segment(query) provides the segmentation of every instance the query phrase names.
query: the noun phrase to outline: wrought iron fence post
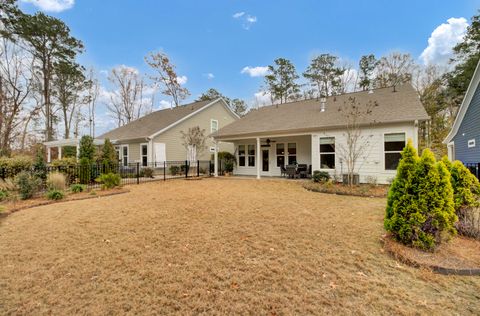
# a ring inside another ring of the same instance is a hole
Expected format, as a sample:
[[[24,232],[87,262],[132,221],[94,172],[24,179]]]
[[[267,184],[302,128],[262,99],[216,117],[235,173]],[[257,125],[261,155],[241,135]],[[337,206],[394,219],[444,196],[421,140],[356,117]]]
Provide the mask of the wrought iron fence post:
[[[163,173],[164,181],[166,181],[166,161],[164,161],[163,166]]]
[[[185,160],[185,178],[188,178],[188,160]]]
[[[209,160],[209,176],[211,176],[211,168],[212,170],[211,160]]]
[[[197,162],[197,177],[200,177],[200,163],[199,165],[200,161],[198,159]]]
[[[139,179],[140,175],[139,170],[140,165],[137,161],[136,166],[136,172],[137,184],[139,184]]]

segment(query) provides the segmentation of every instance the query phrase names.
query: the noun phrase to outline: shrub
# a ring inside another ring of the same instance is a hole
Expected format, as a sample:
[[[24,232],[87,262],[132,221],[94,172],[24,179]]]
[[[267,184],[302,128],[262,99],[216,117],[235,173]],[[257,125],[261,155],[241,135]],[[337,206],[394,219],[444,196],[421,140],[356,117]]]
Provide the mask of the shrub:
[[[120,175],[113,173],[107,173],[105,174],[101,174],[96,180],[97,182],[102,184],[102,189],[109,189],[120,186],[121,180],[121,179]]]
[[[31,169],[33,165],[33,161],[31,157],[25,156],[17,156],[13,157],[0,157],[0,178],[10,178],[15,176],[22,171]]]
[[[35,171],[36,176],[43,180],[45,180],[47,175],[47,166],[45,158],[45,150],[43,145],[41,144],[37,144],[36,147],[35,154],[35,158],[33,163],[33,167]]]
[[[79,159],[86,159],[91,163],[93,162],[95,153],[96,150],[93,142],[93,138],[90,136],[86,135],[81,138],[79,145]]]
[[[91,182],[92,178],[92,168],[91,161],[86,158],[82,158],[81,160],[80,158],[79,171],[78,169],[79,175],[78,174],[80,183],[85,184],[87,184]]]
[[[62,148],[62,153],[64,158],[75,158],[76,160],[77,154],[77,150],[76,146],[66,146]]]
[[[224,167],[225,171],[231,173],[229,172],[233,172],[234,168],[234,162],[231,160],[226,160],[224,163]]]
[[[70,187],[70,191],[74,193],[78,193],[83,192],[86,190],[86,185],[80,184],[72,184]]]
[[[60,200],[64,198],[65,196],[64,192],[62,190],[52,189],[47,192],[46,197],[51,200]]]
[[[77,165],[77,161],[76,158],[73,158],[69,157],[71,158],[67,158],[57,159],[53,160],[50,164],[51,167],[57,168],[61,170],[62,169],[70,167],[74,167]]]
[[[330,175],[328,172],[324,171],[315,170],[313,173],[312,177],[313,181],[318,183],[319,182],[326,182],[330,180]]]
[[[469,207],[475,207],[479,206],[480,183],[476,177],[459,161],[450,162],[446,156],[442,160],[449,170],[451,175],[451,182],[453,189],[454,194],[454,198],[455,210],[458,211],[462,208]]]
[[[0,202],[5,200],[7,199],[9,195],[8,191],[6,191],[0,190]]]
[[[435,246],[455,233],[454,224],[457,219],[454,210],[452,186],[450,182],[450,173],[444,163],[435,161],[433,153],[429,149],[425,149],[420,160],[410,140],[402,153],[402,158],[399,165],[396,176],[389,191],[384,225],[387,231],[391,232],[394,238],[407,245],[415,246],[425,250],[432,250]]]
[[[48,173],[46,184],[48,189],[51,190],[64,190],[66,187],[66,179],[65,175],[59,172],[53,172],[49,174]]]
[[[147,167],[142,169],[143,176],[149,178],[153,178],[154,172],[155,171],[151,168]]]
[[[8,179],[0,179],[0,191],[5,191],[5,192],[18,190],[17,189],[17,187],[15,183],[11,178],[6,178]]]
[[[101,150],[101,154],[100,158],[102,163],[108,165],[112,165],[118,163],[117,154],[115,150],[115,148],[109,139],[105,139],[105,140]]]
[[[15,182],[18,187],[20,198],[24,200],[27,199],[31,198],[39,189],[41,185],[41,179],[33,175],[26,171],[21,171],[15,178]]]
[[[171,175],[174,176],[178,174],[179,174],[180,170],[180,167],[175,165],[174,165],[169,168],[170,172]]]

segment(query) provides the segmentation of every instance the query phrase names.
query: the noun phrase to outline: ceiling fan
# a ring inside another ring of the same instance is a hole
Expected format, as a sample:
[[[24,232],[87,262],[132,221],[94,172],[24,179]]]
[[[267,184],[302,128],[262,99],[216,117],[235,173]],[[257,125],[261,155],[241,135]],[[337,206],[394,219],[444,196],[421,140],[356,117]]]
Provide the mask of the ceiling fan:
[[[270,140],[269,137],[266,141],[266,144],[262,144],[261,147],[270,147],[271,142],[272,143],[274,143],[277,141],[273,140]]]

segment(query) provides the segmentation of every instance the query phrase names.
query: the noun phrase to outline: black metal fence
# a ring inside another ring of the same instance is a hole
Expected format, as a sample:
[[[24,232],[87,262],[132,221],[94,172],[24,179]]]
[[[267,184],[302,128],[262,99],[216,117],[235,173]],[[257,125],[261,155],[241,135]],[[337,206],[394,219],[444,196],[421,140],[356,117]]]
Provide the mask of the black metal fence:
[[[40,168],[36,167],[28,168],[0,168],[0,179],[12,179],[19,173],[24,171],[42,180],[43,192],[47,186],[48,175],[57,172],[62,173],[65,177],[67,187],[76,183],[83,184],[89,189],[101,188],[101,184],[95,180],[102,174],[113,173],[120,175],[122,185],[137,184],[154,181],[164,181],[172,179],[208,177],[212,175],[213,165],[212,161],[172,161],[156,162],[144,164],[140,163],[130,163],[126,165],[110,164],[106,165],[101,163],[84,165],[81,164],[56,166],[52,165]]]
[[[480,181],[480,163],[465,163],[464,165],[469,169],[472,174],[474,174]]]

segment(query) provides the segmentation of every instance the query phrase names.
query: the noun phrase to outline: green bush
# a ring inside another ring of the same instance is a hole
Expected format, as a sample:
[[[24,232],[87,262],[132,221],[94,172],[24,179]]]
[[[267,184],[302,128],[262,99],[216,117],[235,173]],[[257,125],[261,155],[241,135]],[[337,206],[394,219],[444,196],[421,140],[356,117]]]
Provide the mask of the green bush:
[[[49,190],[46,194],[46,197],[51,200],[60,200],[64,198],[65,196],[64,192],[60,190],[55,189],[51,189],[53,190]]]
[[[458,211],[462,208],[469,207],[476,207],[480,206],[479,200],[480,194],[480,183],[478,179],[472,174],[468,168],[467,168],[459,161],[450,162],[447,157],[443,157],[442,161],[447,167],[451,174],[451,182],[453,189],[454,194],[454,198],[455,210]]]
[[[76,146],[65,146],[63,147],[62,148],[62,156],[65,158],[75,158],[76,160],[77,154],[77,150]]]
[[[86,135],[81,138],[79,145],[79,157],[77,158],[81,159],[86,158],[91,164],[94,160],[94,158],[96,150],[95,146],[93,142],[93,138],[90,136]]]
[[[384,225],[387,231],[391,232],[394,238],[407,245],[414,246],[426,250],[431,250],[440,243],[455,234],[454,224],[457,219],[454,211],[453,196],[453,190],[450,180],[450,173],[443,162],[436,162],[433,154],[429,149],[425,149],[420,160],[410,140],[402,153],[402,158],[398,167],[396,176],[389,191]]]
[[[121,180],[121,179],[120,175],[113,173],[109,173],[105,174],[101,174],[95,181],[102,184],[102,189],[109,189],[120,186]]]
[[[171,175],[174,176],[178,174],[179,174],[180,170],[180,167],[175,165],[171,166],[170,166],[169,170]]]
[[[77,162],[76,158],[72,158],[70,157],[68,158],[56,159],[51,162],[50,165],[52,167],[61,169],[70,167],[74,167],[77,166]]]
[[[328,172],[324,171],[315,170],[313,173],[312,178],[314,182],[326,182],[330,180],[330,175]]]
[[[70,191],[74,193],[78,193],[83,192],[86,190],[86,185],[80,184],[72,184],[70,187]]]
[[[45,158],[45,149],[43,145],[41,144],[37,144],[35,148],[35,156],[33,164],[33,167],[35,171],[36,176],[43,180],[45,180],[47,176],[47,164]]]
[[[15,176],[22,171],[31,169],[33,165],[33,161],[31,157],[25,156],[20,156],[8,157],[2,156],[4,157],[0,157],[0,177],[5,178],[10,178]]]
[[[4,201],[8,198],[9,194],[8,191],[6,191],[0,190],[0,202],[3,201]]]
[[[34,194],[38,192],[38,191],[41,186],[41,179],[33,175],[26,171],[23,171],[16,175],[15,180],[17,186],[19,191],[20,198],[24,200],[33,197]]]
[[[92,180],[92,173],[93,175],[91,161],[86,158],[81,158],[83,159],[80,159],[78,174],[79,180],[81,184],[87,184],[91,182]]]
[[[153,168],[146,167],[141,169],[141,176],[149,178],[153,178],[154,174],[154,172]]]
[[[229,172],[233,172],[234,168],[234,162],[231,160],[228,160],[224,161],[224,167],[225,171],[231,173]]]

